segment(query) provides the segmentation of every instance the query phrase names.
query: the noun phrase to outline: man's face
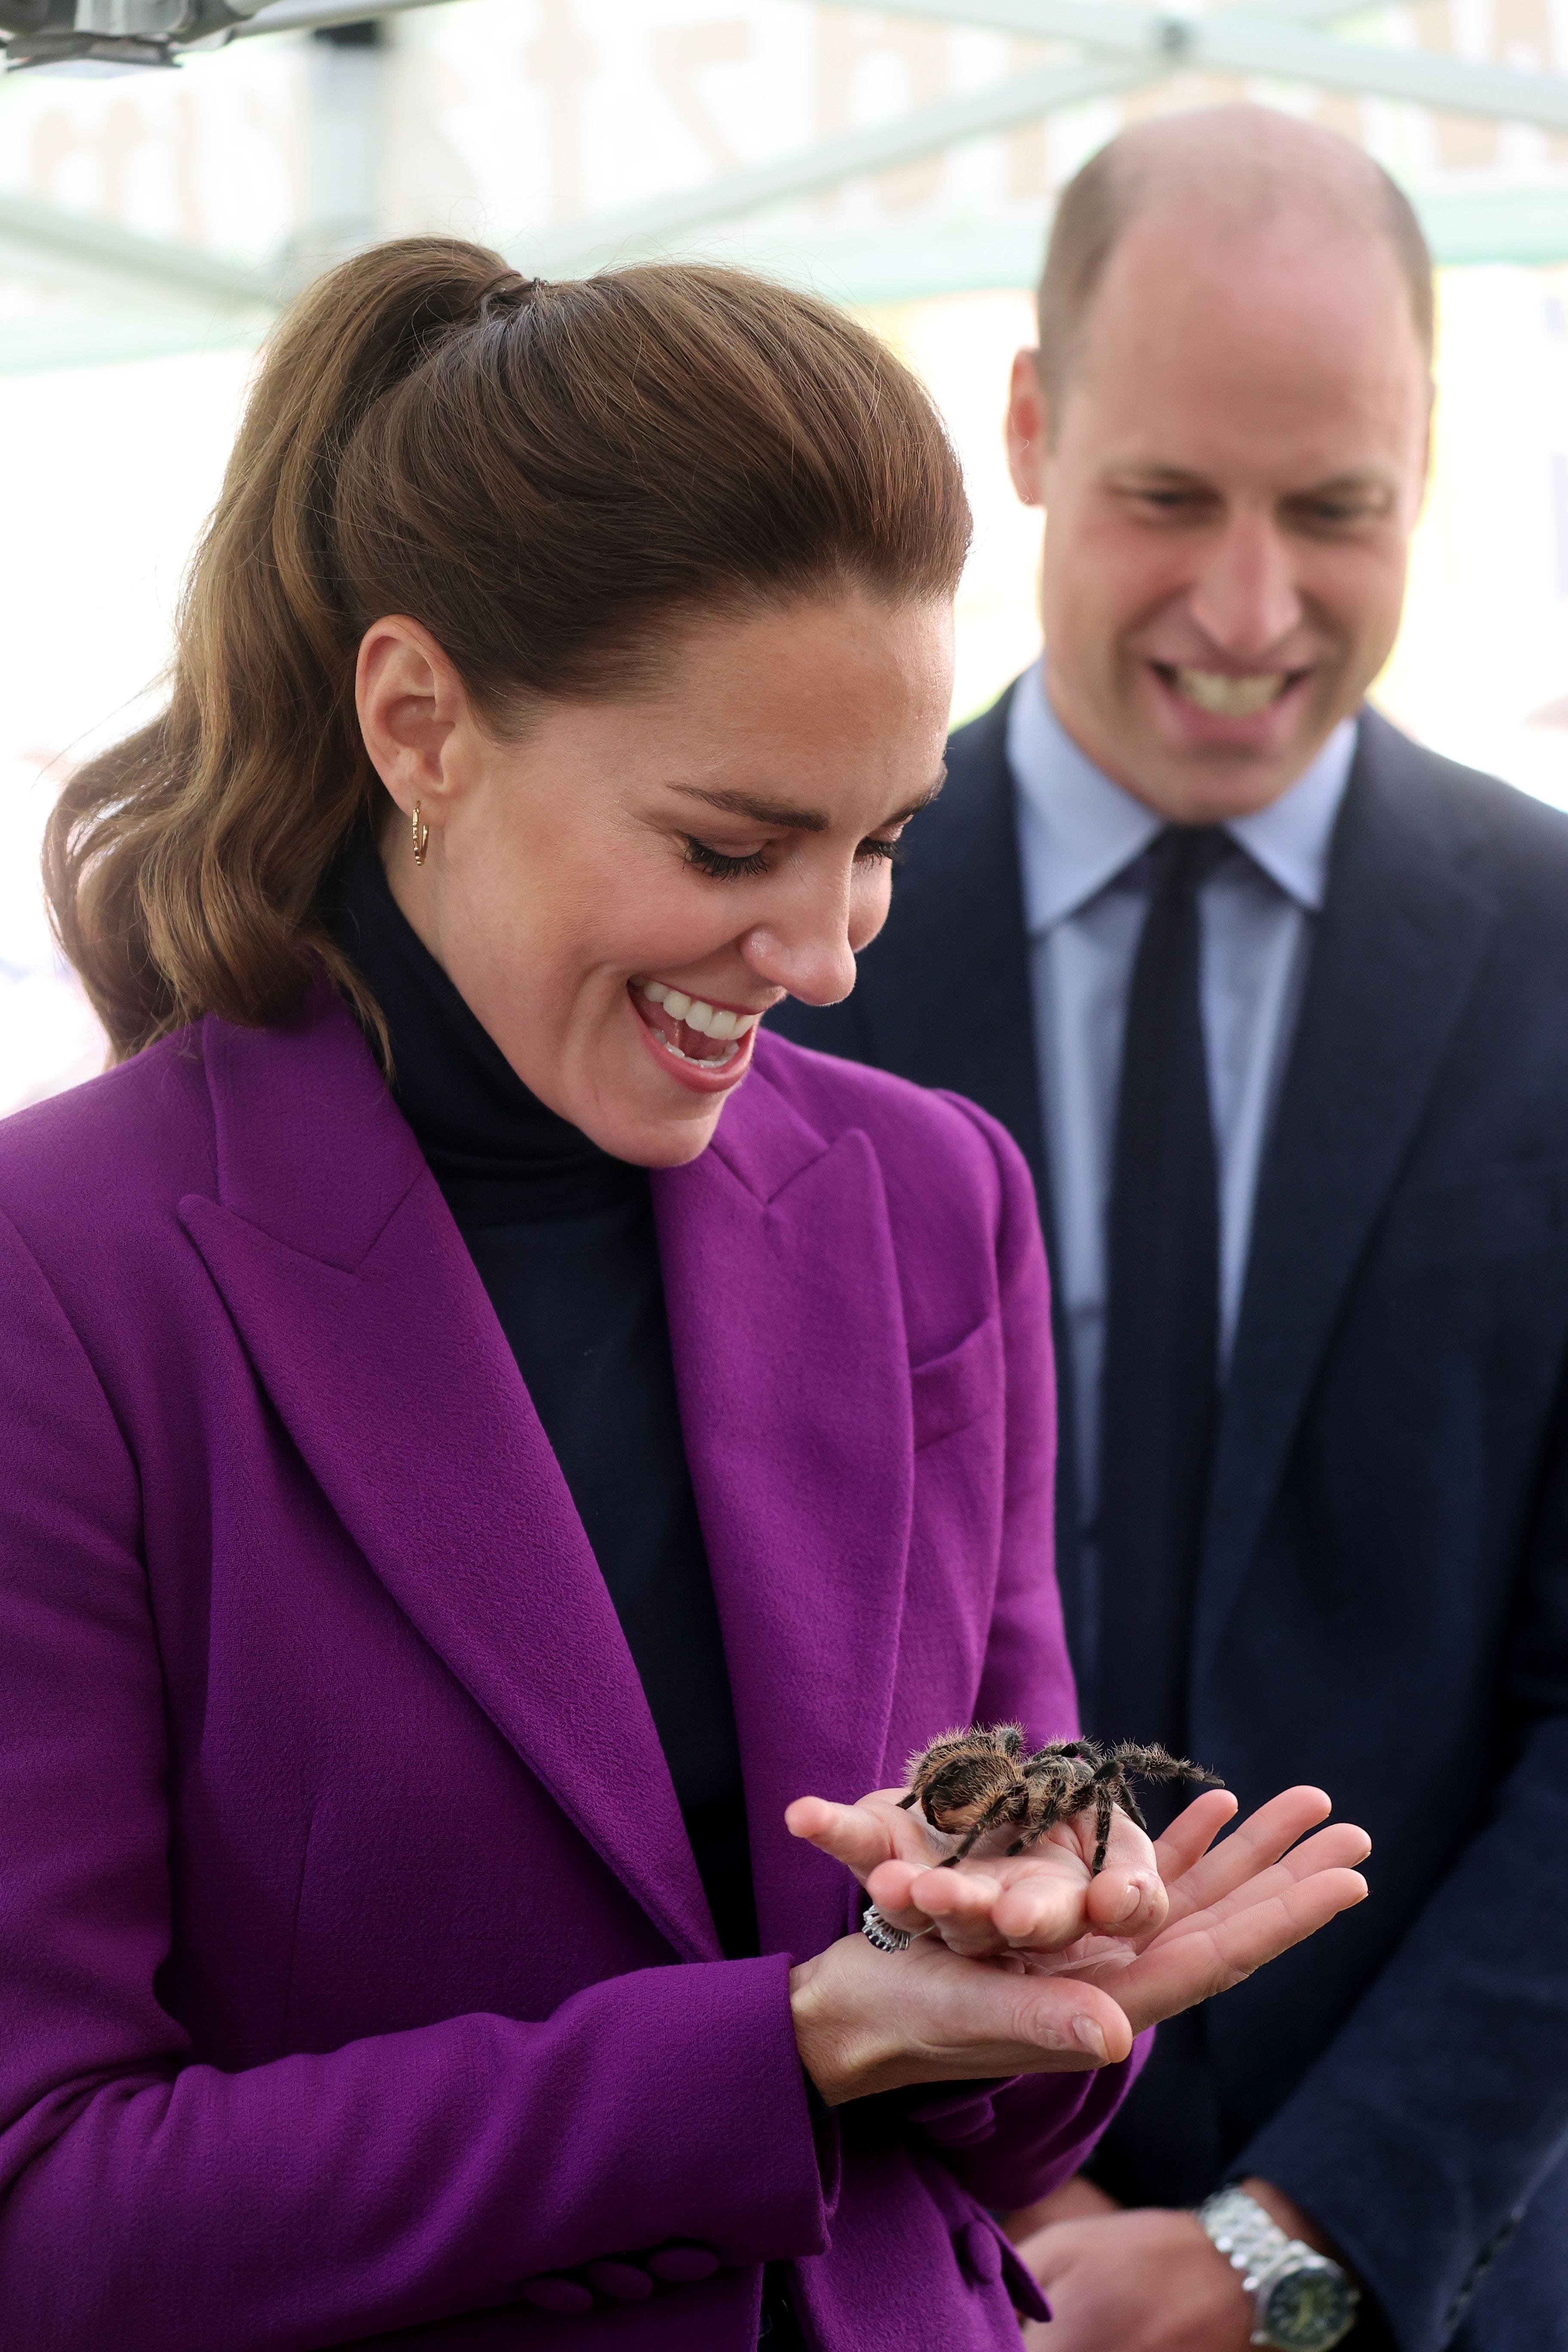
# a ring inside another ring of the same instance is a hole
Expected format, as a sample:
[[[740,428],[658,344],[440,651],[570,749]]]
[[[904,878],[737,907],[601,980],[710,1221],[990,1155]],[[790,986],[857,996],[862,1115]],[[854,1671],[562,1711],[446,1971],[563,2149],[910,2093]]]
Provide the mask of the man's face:
[[[1292,784],[1383,667],[1398,629],[1409,542],[1425,484],[1430,395],[1426,367],[1395,258],[1381,241],[1354,242],[1306,217],[1284,217],[1251,234],[1220,231],[1211,216],[1186,205],[1135,219],[1115,250],[1093,304],[1082,351],[1054,421],[1047,418],[1033,353],[1016,363],[1008,436],[1016,487],[1047,508],[1042,601],[1048,691],[1058,719],[1100,768],[1168,818],[1216,822],[1264,807]]]

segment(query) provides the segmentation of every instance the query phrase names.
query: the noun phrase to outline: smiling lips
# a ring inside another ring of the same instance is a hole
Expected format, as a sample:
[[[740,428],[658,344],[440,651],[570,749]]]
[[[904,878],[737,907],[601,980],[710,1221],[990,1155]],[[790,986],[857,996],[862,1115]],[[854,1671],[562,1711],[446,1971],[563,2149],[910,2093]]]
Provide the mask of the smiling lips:
[[[1183,700],[1212,718],[1240,720],[1258,717],[1308,675],[1307,670],[1277,669],[1241,675],[1156,661],[1151,665],[1166,687]]]
[[[658,980],[637,980],[632,984],[639,1015],[674,1059],[716,1072],[735,1062],[762,1016],[758,1013],[714,1006]]]

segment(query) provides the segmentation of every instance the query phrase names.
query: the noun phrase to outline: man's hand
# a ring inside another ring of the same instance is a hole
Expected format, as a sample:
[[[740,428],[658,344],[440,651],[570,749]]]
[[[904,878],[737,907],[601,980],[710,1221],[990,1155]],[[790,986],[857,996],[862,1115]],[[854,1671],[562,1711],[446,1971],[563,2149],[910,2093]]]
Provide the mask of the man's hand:
[[[1189,2213],[1161,2209],[1123,2210],[1097,2185],[1079,2174],[1030,2209],[1008,2217],[1007,2230],[1052,2302],[1056,2316],[1049,2334],[1032,2323],[1025,2327],[1025,2344],[1040,2352],[1238,2352],[1250,2342],[1254,2309],[1234,2269],[1217,2252]],[[1270,2182],[1250,2177],[1241,2184],[1289,2235],[1337,2260],[1336,2251],[1310,2215]]]
[[[1053,2305],[1052,2325],[1026,2324],[1022,2340],[1030,2352],[1249,2352],[1254,2310],[1238,2277],[1188,2212],[1145,2208],[1047,2224],[1018,2248]]]

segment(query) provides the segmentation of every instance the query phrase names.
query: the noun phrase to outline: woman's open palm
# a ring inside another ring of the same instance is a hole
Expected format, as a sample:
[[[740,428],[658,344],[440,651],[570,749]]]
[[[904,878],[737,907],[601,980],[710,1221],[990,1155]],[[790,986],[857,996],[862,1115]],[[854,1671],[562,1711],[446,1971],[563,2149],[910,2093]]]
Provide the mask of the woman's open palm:
[[[916,1809],[903,1810],[904,1790],[875,1790],[849,1807],[810,1797],[795,1801],[784,1816],[792,1832],[847,1865],[888,1920],[916,1936],[933,1932],[954,1952],[975,1958],[1015,1949],[1058,1955],[1089,1935],[1150,1937],[1166,1923],[1167,1899],[1153,1843],[1120,1809],[1114,1813],[1105,1864],[1098,1877],[1089,1874],[1096,1835],[1092,1811],[1058,1823],[1017,1856],[977,1850],[954,1867],[942,1866],[953,1841],[934,1836]],[[1235,1801],[1224,1800],[1226,1819]]]
[[[1154,1852],[1169,1897],[1169,1912],[1162,1927],[1102,1949],[1103,1938],[1094,1938],[1068,1958],[1070,1978],[1109,1990],[1136,2032],[1230,1987],[1363,1897],[1368,1889],[1355,1868],[1372,1850],[1367,1832],[1352,1823],[1335,1823],[1306,1835],[1331,1809],[1323,1791],[1302,1785],[1283,1792],[1258,1809],[1216,1846],[1213,1842],[1227,1816],[1223,1792],[1207,1792],[1184,1810],[1157,1843]]]
[[[1055,1837],[1015,1860],[1031,1867],[1008,1874],[989,1866],[933,1871],[891,1792],[881,1791],[850,1808],[800,1799],[786,1816],[794,1832],[844,1860],[875,1895],[896,1887],[908,1900],[893,1916],[941,1927],[946,1943],[960,1928],[975,1941],[978,1964],[959,1968],[957,1953],[921,1944],[900,1955],[879,1953],[861,1937],[846,1937],[791,1974],[801,2055],[830,2104],[900,2084],[1079,2067],[1126,2054],[1132,2034],[1232,1986],[1365,1896],[1368,1887],[1353,1867],[1371,1849],[1363,1831],[1341,1823],[1304,1837],[1330,1809],[1322,1791],[1302,1786],[1275,1797],[1216,1847],[1213,1842],[1236,1808],[1223,1790],[1199,1796],[1148,1853],[1162,1882],[1159,1922],[1110,1937],[1098,1925],[1088,1857]],[[1087,1917],[1088,1927],[1048,1946],[1036,1927],[1026,1943],[996,1927],[1013,1903],[1053,1915],[1057,1929]],[[966,1889],[963,1912],[925,1913],[924,1903],[947,1904],[954,1882]],[[981,1946],[981,1918],[990,1920],[989,1939]]]

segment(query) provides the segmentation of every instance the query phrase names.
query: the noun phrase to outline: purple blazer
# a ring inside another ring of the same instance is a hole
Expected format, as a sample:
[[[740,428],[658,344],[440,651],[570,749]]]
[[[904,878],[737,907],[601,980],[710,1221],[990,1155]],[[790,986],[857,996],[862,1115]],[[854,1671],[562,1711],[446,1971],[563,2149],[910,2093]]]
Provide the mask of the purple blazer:
[[[372,2341],[464,2352],[554,2347],[751,2352],[763,2263],[786,2261],[809,2340],[827,2352],[998,2352],[1034,2292],[983,2209],[1034,2198],[1076,2166],[1116,2105],[1129,2069],[862,2103],[828,2117],[808,2099],[791,2031],[786,1973],[858,1916],[848,1874],[786,1835],[784,1807],[806,1790],[847,1801],[899,1777],[906,1752],[957,1720],[1020,1717],[1039,1737],[1068,1733],[1075,1710],[1050,1559],[1053,1397],[1044,1265],[1027,1174],[1003,1131],[969,1106],[765,1038],[707,1154],[653,1181],[683,1427],[734,1691],[763,1957],[722,1960],[645,1697],[579,1520],[459,1234],[351,1017],[323,989],[289,1029],[247,1032],[213,1019],[0,1129],[0,2339],[27,2352],[279,2352]]]

